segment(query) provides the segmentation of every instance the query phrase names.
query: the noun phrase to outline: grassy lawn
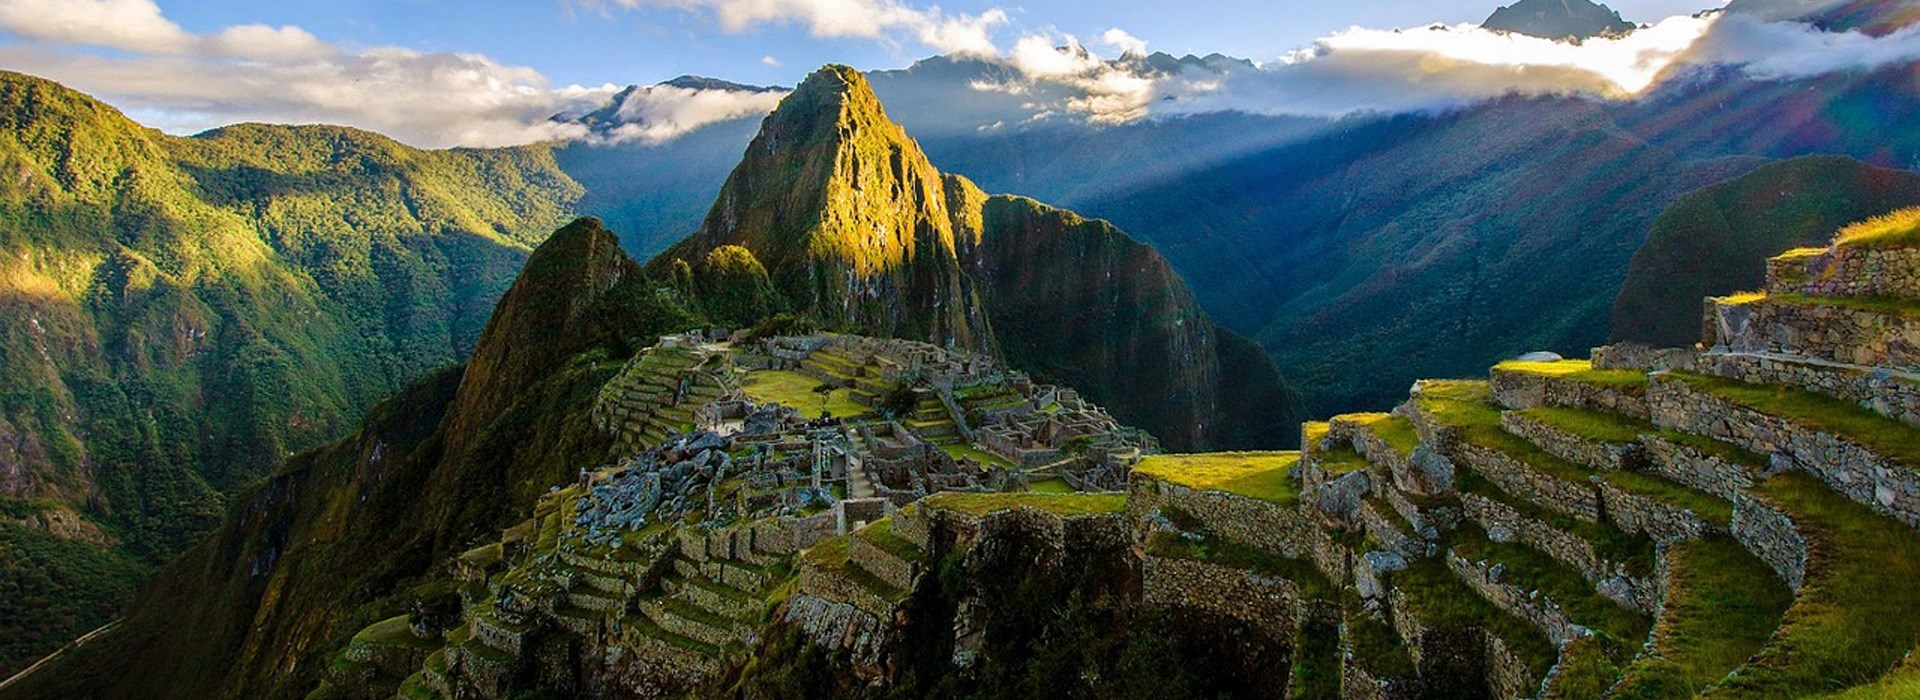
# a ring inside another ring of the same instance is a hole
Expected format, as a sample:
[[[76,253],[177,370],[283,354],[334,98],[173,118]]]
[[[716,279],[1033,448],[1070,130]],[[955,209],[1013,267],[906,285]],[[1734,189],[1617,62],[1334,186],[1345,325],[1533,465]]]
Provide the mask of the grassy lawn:
[[[1733,306],[1763,302],[1804,307],[1835,307],[1896,316],[1920,316],[1920,302],[1905,299],[1876,297],[1826,297],[1791,294],[1783,295],[1770,295],[1764,292],[1750,292],[1716,298],[1717,303]]]
[[[1329,474],[1340,475],[1367,469],[1370,465],[1367,460],[1350,446],[1344,444],[1334,448],[1314,453],[1318,464]]]
[[[1070,494],[1077,492],[1066,480],[1059,478],[1054,478],[1033,482],[1029,486],[1029,491],[1037,493]]]
[[[1674,575],[1662,618],[1657,622],[1654,654],[1644,655],[1628,667],[1624,680],[1613,697],[1623,700],[1648,700],[1693,697],[1741,665],[1766,644],[1792,600],[1792,593],[1771,569],[1730,538],[1718,537],[1675,544],[1668,554]]]
[[[1637,371],[1593,369],[1590,360],[1563,360],[1556,362],[1532,362],[1506,361],[1495,366],[1494,370],[1537,374],[1558,377],[1602,387],[1631,390],[1644,388],[1648,382],[1646,374]]]
[[[438,648],[438,642],[421,638],[414,634],[408,623],[408,616],[404,614],[380,621],[364,629],[355,635],[354,641],[358,643],[385,646],[397,646],[420,649],[429,649]]]
[[[1634,420],[1611,413],[1570,408],[1544,407],[1519,411],[1521,415],[1543,424],[1593,441],[1614,444],[1636,443],[1641,434],[1660,432],[1658,428],[1647,422]]]
[[[777,403],[800,410],[809,415],[816,415],[822,408],[821,395],[813,390],[823,384],[818,379],[796,372],[771,370],[749,372],[743,391],[753,400],[760,403]],[[868,409],[852,400],[850,390],[838,387],[828,395],[825,406],[828,413],[837,418],[851,418],[867,415]]]
[[[1724,399],[1735,404],[1843,438],[1862,446],[1878,455],[1911,467],[1920,467],[1920,430],[1892,418],[1849,402],[1812,392],[1780,386],[1755,385],[1713,377],[1673,372],[1668,374],[1698,391]]]
[[[1603,472],[1600,478],[1624,491],[1688,510],[1708,521],[1723,526],[1728,525],[1732,519],[1733,504],[1714,495],[1699,491],[1654,475],[1623,471]]]
[[[939,446],[942,451],[957,460],[965,457],[969,457],[985,465],[1013,469],[1018,465],[1002,457],[980,449],[970,444],[961,443],[959,444]]]
[[[1288,471],[1299,462],[1299,452],[1230,452],[1183,455],[1153,455],[1145,458],[1133,469],[1135,473],[1170,483],[1197,489],[1222,491],[1285,505],[1297,504],[1298,492],[1290,481]]]
[[[1119,513],[1125,509],[1125,497],[1121,494],[1059,494],[1026,492],[1022,493],[981,493],[943,492],[925,498],[921,502],[926,508],[952,511],[975,516],[982,516],[993,512],[1025,507],[1032,508],[1062,516]]]
[[[1408,455],[1421,443],[1414,426],[1408,420],[1385,413],[1361,413],[1338,416],[1334,420],[1361,425],[1403,456]]]
[[[1785,613],[1781,627],[1754,659],[1724,685],[1733,697],[1806,697],[1874,683],[1889,673],[1920,640],[1920,585],[1920,531],[1874,512],[1826,488],[1815,476],[1788,470],[1756,486],[1755,491],[1788,512],[1802,529],[1809,531],[1809,540],[1825,543],[1813,556],[1801,591]]]

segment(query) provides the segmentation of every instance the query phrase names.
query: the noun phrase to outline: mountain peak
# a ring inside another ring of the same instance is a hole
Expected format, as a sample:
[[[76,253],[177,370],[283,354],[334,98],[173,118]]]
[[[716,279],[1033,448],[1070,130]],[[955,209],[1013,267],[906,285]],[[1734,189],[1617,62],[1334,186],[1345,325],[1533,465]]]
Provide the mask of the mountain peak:
[[[864,74],[845,65],[828,65],[808,76],[769,114],[698,232],[652,264],[678,258],[696,266],[711,250],[725,246],[744,247],[773,272],[773,285],[796,311],[821,318],[834,327],[976,349],[992,348],[982,313],[957,261],[955,228],[944,179],[905,130],[889,118]]]
[[[1568,39],[1579,40],[1630,32],[1637,28],[1636,24],[1624,20],[1618,12],[1604,5],[1587,0],[1520,0],[1514,4],[1497,9],[1482,25],[1487,29],[1551,39]]]

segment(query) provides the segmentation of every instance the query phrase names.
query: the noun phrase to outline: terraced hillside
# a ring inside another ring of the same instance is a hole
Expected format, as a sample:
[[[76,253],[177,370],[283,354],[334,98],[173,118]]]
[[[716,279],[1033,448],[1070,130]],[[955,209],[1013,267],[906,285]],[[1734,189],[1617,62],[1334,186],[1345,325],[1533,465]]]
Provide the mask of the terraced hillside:
[[[736,697],[819,697],[1050,693],[1072,697],[1473,698],[1905,698],[1920,692],[1910,658],[1920,634],[1920,416],[1914,410],[1908,299],[1920,299],[1920,259],[1905,217],[1851,230],[1831,249],[1794,251],[1769,262],[1768,290],[1710,303],[1702,349],[1597,348],[1592,360],[1506,361],[1482,379],[1424,380],[1391,412],[1343,415],[1301,426],[1302,451],[1142,456],[1133,463],[1124,493],[948,492],[869,499],[818,497],[823,465],[758,472],[760,440],[674,434],[636,461],[554,487],[525,521],[419,582],[410,614],[377,618],[336,653],[316,697],[513,697],[517,694]],[[895,392],[861,382],[889,360],[881,342],[832,337],[779,339],[767,347],[801,374],[869,401]],[[684,345],[643,353],[624,374],[700,366]],[[986,391],[951,397],[961,414],[1004,399]],[[921,430],[941,421],[915,401],[899,419]]]

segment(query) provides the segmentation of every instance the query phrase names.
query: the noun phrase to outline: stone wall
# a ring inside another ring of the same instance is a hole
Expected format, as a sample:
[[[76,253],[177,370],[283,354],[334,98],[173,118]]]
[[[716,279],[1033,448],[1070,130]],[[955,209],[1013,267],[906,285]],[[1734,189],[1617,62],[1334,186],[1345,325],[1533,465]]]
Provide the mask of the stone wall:
[[[1556,457],[1597,470],[1638,470],[1645,461],[1644,447],[1637,442],[1621,443],[1606,443],[1566,431],[1516,412],[1502,413],[1501,421],[1503,429],[1530,442]]]
[[[1725,531],[1722,526],[1709,522],[1691,511],[1677,507],[1659,500],[1630,493],[1606,481],[1596,481],[1603,504],[1612,524],[1630,534],[1643,534],[1657,541],[1668,542],[1700,538]]]
[[[1856,404],[1913,425],[1920,426],[1920,375],[1883,369],[1870,369],[1805,362],[1795,358],[1753,354],[1731,354],[1711,352],[1701,355],[1701,372],[1753,384],[1784,385],[1821,393]]]
[[[783,619],[800,630],[801,634],[822,649],[845,652],[849,655],[855,675],[863,680],[876,681],[885,677],[884,651],[888,643],[890,618],[878,617],[862,608],[802,592],[796,595],[786,604]]]
[[[1602,557],[1589,541],[1524,515],[1501,503],[1473,494],[1460,494],[1467,517],[1485,529],[1489,538],[1497,542],[1517,542],[1539,551],[1577,570],[1590,582],[1595,583],[1596,591],[1626,606],[1643,611],[1651,611],[1658,599],[1655,582],[1630,574],[1623,563],[1610,561]]]
[[[1761,299],[1747,303],[1709,303],[1703,345],[1738,353],[1770,353],[1811,358],[1859,366],[1911,370],[1920,367],[1920,318],[1828,304],[1800,304]]]
[[[1130,476],[1127,503],[1128,520],[1137,522],[1154,510],[1175,509],[1197,520],[1211,534],[1289,558],[1310,559],[1318,542],[1326,534],[1297,506],[1287,506],[1217,491],[1199,490],[1150,478],[1136,472]]]
[[[1486,684],[1494,697],[1504,700],[1531,697],[1537,692],[1538,684],[1524,665],[1495,634],[1480,629],[1472,635],[1481,641],[1477,649],[1465,650],[1456,648],[1454,635],[1430,634],[1444,631],[1427,628],[1411,610],[1406,593],[1396,586],[1389,593],[1393,625],[1400,638],[1408,641],[1408,653],[1421,669],[1428,668],[1425,659],[1429,653],[1478,653],[1482,658]],[[1429,650],[1430,643],[1436,649]]]
[[[1576,408],[1614,413],[1633,419],[1646,420],[1649,414],[1645,399],[1638,389],[1600,386],[1561,377],[1533,372],[1495,369],[1491,374],[1492,397],[1503,407],[1515,410],[1544,407]]]
[[[1418,558],[1428,555],[1429,542],[1421,537],[1418,532],[1405,532],[1402,525],[1390,513],[1398,513],[1382,502],[1363,502],[1360,512],[1360,519],[1365,531],[1382,547],[1408,558]]]
[[[1535,591],[1528,591],[1500,580],[1485,562],[1472,562],[1459,555],[1453,549],[1444,554],[1447,565],[1461,581],[1490,603],[1538,627],[1554,645],[1563,645],[1583,634],[1559,606],[1547,597]]]
[[[1730,528],[1734,537],[1749,551],[1775,571],[1790,588],[1798,592],[1804,583],[1809,554],[1808,541],[1788,514],[1759,498],[1747,497],[1736,501]]]
[[[1832,249],[1813,255],[1788,255],[1770,259],[1767,264],[1767,290],[1773,294],[1796,294],[1814,296],[1920,298],[1920,248],[1871,248],[1845,247]]]
[[[921,563],[901,558],[875,545],[865,538],[856,534],[849,539],[849,559],[852,564],[872,574],[898,589],[911,591],[922,569]]]
[[[1253,625],[1278,640],[1292,641],[1300,608],[1300,594],[1297,585],[1283,578],[1262,576],[1246,570],[1220,566],[1204,562],[1147,555],[1142,562],[1142,602],[1150,608],[1195,609],[1228,617]]]
[[[1657,348],[1635,343],[1626,343],[1592,348],[1591,353],[1591,365],[1597,369],[1649,372],[1669,370],[1698,371],[1698,353],[1691,348]]]
[[[1669,480],[1735,502],[1754,484],[1754,471],[1758,466],[1740,465],[1701,451],[1685,444],[1656,435],[1643,435],[1641,439],[1648,451],[1651,472]]]
[[[1541,679],[1536,679],[1521,659],[1511,652],[1505,641],[1492,633],[1483,630],[1484,644],[1484,658],[1488,686],[1494,697],[1509,700],[1532,697],[1537,694]]]
[[[815,566],[802,566],[800,572],[798,589],[801,594],[846,604],[865,612],[879,619],[892,620],[893,603],[848,578],[840,572]]]
[[[1600,518],[1600,504],[1598,492],[1590,483],[1569,481],[1540,472],[1536,468],[1499,451],[1463,442],[1454,455],[1487,480],[1514,497],[1590,522],[1598,522]]]
[[[1716,396],[1696,391],[1679,379],[1656,374],[1648,395],[1655,409],[1655,421],[1659,425],[1726,441],[1757,453],[1775,455],[1776,465],[1783,459],[1792,466],[1814,474],[1835,491],[1908,524],[1920,526],[1920,472],[1877,455],[1845,439],[1739,406]]]

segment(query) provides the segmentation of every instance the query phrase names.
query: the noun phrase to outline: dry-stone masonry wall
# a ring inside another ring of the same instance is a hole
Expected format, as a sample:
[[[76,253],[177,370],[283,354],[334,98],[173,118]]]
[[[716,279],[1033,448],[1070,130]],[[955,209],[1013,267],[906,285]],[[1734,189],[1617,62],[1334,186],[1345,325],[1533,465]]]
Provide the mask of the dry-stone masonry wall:
[[[1648,394],[1655,411],[1656,424],[1723,440],[1752,451],[1788,460],[1793,466],[1814,474],[1836,491],[1909,524],[1920,525],[1920,472],[1882,457],[1847,440],[1750,409],[1693,388],[1678,378],[1656,373]]]
[[[1812,296],[1920,298],[1920,248],[1878,248],[1842,247],[1808,255],[1789,255],[1773,258],[1767,262],[1767,290],[1775,295],[1795,294]]]

